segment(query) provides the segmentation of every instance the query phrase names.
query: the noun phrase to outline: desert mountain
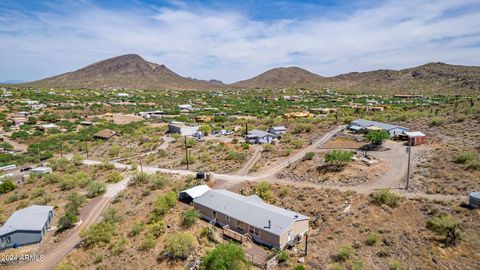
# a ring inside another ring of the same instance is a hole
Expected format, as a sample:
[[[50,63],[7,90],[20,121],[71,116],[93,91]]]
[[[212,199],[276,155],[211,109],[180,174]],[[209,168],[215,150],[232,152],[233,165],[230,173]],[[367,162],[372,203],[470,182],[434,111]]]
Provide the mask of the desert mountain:
[[[281,67],[272,69],[250,79],[237,82],[229,85],[217,80],[202,80],[180,76],[163,65],[148,62],[136,54],[128,54],[101,61],[75,71],[33,82],[21,85],[27,86],[67,88],[119,88],[142,89],[212,89],[235,88],[267,88],[271,89],[284,88],[298,88],[319,89],[327,87],[335,90],[352,92],[389,94],[400,93],[464,94],[479,93],[480,89],[480,67],[470,66],[451,65],[442,63],[429,63],[421,66],[399,70],[378,70],[366,72],[354,72],[331,77],[323,77],[298,67]]]
[[[163,65],[148,62],[138,55],[134,54],[127,54],[98,62],[75,71],[33,82],[26,84],[31,86],[42,87],[77,88],[106,88],[110,87],[115,88],[148,89],[209,89],[213,87],[211,83],[206,82],[183,77],[175,73]]]
[[[310,72],[304,69],[297,67],[279,67],[267,71],[261,74],[250,79],[237,82],[230,85],[245,88],[279,88],[292,87],[315,88],[325,82],[325,78],[319,75]]]

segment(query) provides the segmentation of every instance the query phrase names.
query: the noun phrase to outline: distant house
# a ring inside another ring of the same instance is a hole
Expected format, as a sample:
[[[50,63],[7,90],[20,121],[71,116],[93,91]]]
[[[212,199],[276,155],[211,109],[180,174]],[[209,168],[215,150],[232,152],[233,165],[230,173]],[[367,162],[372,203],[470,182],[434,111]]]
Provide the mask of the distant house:
[[[186,124],[182,122],[177,122],[173,121],[168,124],[168,133],[172,133],[170,134],[176,133],[181,135],[182,136],[194,136],[197,131],[198,131],[199,127],[200,126],[194,125],[186,125]]]
[[[116,135],[116,132],[112,130],[108,129],[104,129],[104,130],[99,131],[92,136],[96,139],[110,140],[109,139]]]
[[[42,175],[50,173],[54,172],[53,171],[51,167],[36,167],[38,168],[34,168],[31,170],[31,174],[36,175]]]
[[[177,107],[180,111],[184,112],[188,112],[193,111],[193,106],[189,104],[179,104],[181,105],[177,105]]]
[[[50,228],[54,215],[53,206],[33,205],[32,206],[19,210],[15,211],[0,229],[0,250],[10,248],[14,248],[22,246],[40,243],[43,239],[48,228]]]
[[[47,124],[43,124],[37,125],[37,129],[44,132],[49,132],[47,131],[53,128],[57,128],[59,127],[55,124],[53,123],[49,123]]]
[[[95,125],[95,122],[89,121],[82,121],[78,124],[85,126],[91,126]]]
[[[274,134],[260,130],[250,130],[245,137],[246,142],[252,144],[262,144],[267,143],[269,144],[273,142],[273,140],[277,138],[278,136]]]
[[[244,236],[248,235],[256,242],[273,248],[282,249],[287,246],[292,245],[301,240],[307,232],[309,228],[309,218],[298,213],[266,203],[259,197],[255,195],[245,196],[225,190],[209,190],[193,200],[193,207],[201,213],[202,218],[219,225],[224,229],[224,234],[233,236],[238,235],[242,240]]]
[[[153,110],[155,111],[151,111],[139,112],[138,115],[146,119],[155,118],[161,118],[165,113],[163,111],[157,110]]]
[[[388,132],[391,138],[392,137],[401,134],[405,132],[409,131],[409,129],[404,127],[388,124],[380,122],[367,120],[363,119],[357,119],[359,120],[352,121],[348,127],[348,129],[352,130],[356,132],[362,131],[377,130],[384,130]]]
[[[283,126],[273,126],[275,127],[271,127],[268,131],[269,133],[279,136],[286,133],[287,132],[287,128]]]
[[[407,143],[412,146],[419,145],[426,143],[427,139],[425,134],[421,132],[415,131],[417,132],[405,132],[405,134],[408,138],[408,139]]]

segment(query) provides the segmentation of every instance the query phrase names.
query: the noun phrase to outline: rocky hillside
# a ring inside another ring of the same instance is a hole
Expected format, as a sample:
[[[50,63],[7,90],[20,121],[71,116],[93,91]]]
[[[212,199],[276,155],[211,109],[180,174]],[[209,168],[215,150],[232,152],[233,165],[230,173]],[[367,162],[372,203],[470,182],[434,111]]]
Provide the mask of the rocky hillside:
[[[429,63],[418,67],[399,70],[381,70],[357,73],[359,72],[350,73],[328,78],[327,86],[340,90],[346,90],[364,92],[389,93],[408,93],[455,94],[480,93],[480,67],[452,65],[441,63]]]
[[[77,88],[127,88],[150,89],[208,89],[212,88],[212,84],[204,81],[200,81],[180,76],[169,69],[164,65],[159,65],[154,63],[148,62],[138,55],[134,54],[129,54],[112,58],[98,62],[75,71],[33,82],[26,84],[31,86],[42,87]]]

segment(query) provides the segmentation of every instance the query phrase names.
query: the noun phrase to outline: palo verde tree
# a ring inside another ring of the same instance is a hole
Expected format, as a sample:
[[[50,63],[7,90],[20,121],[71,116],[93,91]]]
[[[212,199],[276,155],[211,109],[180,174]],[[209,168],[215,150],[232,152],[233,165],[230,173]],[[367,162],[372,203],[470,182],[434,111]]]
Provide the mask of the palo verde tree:
[[[390,136],[389,135],[385,130],[373,130],[375,131],[370,131],[366,136],[367,141],[375,145],[381,145],[385,140],[389,139]]]
[[[340,166],[344,165],[352,160],[353,154],[351,151],[341,150],[334,150],[325,154],[325,162],[330,165]]]

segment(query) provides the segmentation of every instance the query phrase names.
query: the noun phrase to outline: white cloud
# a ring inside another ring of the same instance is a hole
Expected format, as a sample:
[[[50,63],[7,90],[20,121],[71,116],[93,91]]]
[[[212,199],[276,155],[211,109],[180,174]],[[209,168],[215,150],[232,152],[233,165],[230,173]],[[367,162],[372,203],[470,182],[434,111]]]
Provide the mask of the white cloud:
[[[182,75],[206,79],[215,78],[230,82],[248,78],[275,66],[294,65],[306,68],[316,73],[329,76],[352,71],[362,71],[383,68],[403,68],[434,61],[442,61],[455,64],[480,65],[480,9],[477,1],[447,1],[393,1],[368,9],[362,9],[348,15],[334,16],[308,16],[308,19],[254,20],[243,14],[230,10],[216,10],[208,7],[192,9],[184,5],[177,5],[172,8],[134,8],[127,10],[105,9],[88,2],[83,2],[56,7],[55,11],[44,11],[26,15],[17,11],[0,13],[0,80],[13,79],[36,79],[76,69],[102,59],[126,53],[138,53],[150,61],[164,64]],[[476,8],[463,8],[470,5]]]

